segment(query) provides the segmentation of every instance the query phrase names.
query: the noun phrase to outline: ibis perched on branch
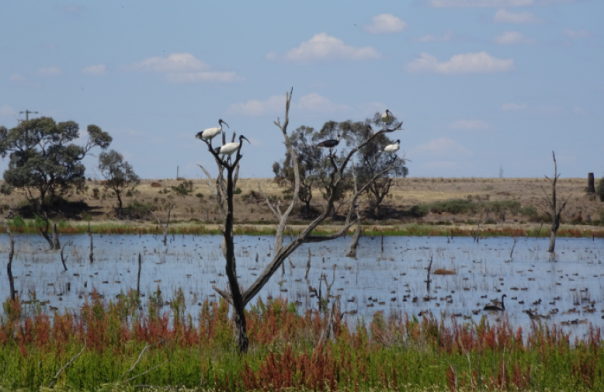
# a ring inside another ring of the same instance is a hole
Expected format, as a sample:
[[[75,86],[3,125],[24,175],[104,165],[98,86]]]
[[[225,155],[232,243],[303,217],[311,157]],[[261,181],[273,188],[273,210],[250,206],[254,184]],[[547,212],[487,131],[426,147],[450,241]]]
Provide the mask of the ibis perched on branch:
[[[387,108],[386,110],[382,115],[382,121],[385,123],[389,123],[393,121],[394,120],[394,116]]]
[[[400,140],[397,140],[395,143],[387,145],[388,146],[384,147],[383,152],[391,154],[395,154],[400,148]]]
[[[226,155],[230,156],[238,150],[240,145],[241,145],[243,139],[244,139],[250,143],[248,139],[244,137],[246,136],[241,135],[240,137],[239,135],[239,143],[232,142],[230,143],[224,144],[223,146],[215,148],[216,153],[222,155]]]
[[[317,146],[317,147],[328,148],[330,151],[331,154],[333,148],[335,148],[339,144],[341,137],[338,133],[337,138],[338,139],[331,139],[320,142]]]
[[[208,128],[198,133],[197,132],[196,138],[203,140],[209,140],[211,145],[211,140],[222,132],[222,124],[226,125],[230,128],[226,122],[225,122],[221,119],[219,119],[219,127]]]

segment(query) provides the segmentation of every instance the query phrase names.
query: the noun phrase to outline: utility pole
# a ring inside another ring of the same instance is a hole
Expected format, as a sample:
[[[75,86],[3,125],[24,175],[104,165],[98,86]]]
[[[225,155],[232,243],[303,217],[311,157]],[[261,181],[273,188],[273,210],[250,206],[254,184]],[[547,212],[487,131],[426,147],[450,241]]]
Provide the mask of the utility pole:
[[[25,113],[26,117],[26,121],[30,120],[29,119],[29,114],[38,114],[38,112],[37,111],[33,111],[25,110],[26,111],[22,111],[18,112],[21,114]]]

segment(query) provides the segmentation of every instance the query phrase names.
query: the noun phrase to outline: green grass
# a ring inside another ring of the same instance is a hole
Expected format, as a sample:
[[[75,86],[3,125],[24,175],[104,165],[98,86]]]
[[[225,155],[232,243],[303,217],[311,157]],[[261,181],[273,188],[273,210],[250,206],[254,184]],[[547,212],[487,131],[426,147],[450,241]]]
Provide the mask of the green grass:
[[[199,321],[194,323],[187,312],[184,297],[178,291],[172,295],[170,309],[162,309],[159,301],[144,311],[139,310],[140,303],[133,292],[120,296],[116,302],[105,303],[96,293],[76,314],[54,313],[50,318],[37,303],[28,305],[8,301],[4,303],[5,315],[0,322],[0,389],[37,391],[49,386],[58,370],[75,358],[56,380],[58,390],[134,390],[137,385],[197,387],[212,390],[410,390],[414,391],[491,390],[587,391],[604,389],[604,353],[600,331],[592,328],[587,336],[572,343],[560,329],[535,323],[529,332],[514,328],[507,320],[491,325],[483,318],[471,323],[453,320],[446,324],[433,318],[387,318],[380,312],[375,313],[370,323],[350,325],[337,318],[333,327],[334,339],[323,345],[317,343],[327,324],[324,314],[312,310],[300,315],[295,306],[279,298],[265,303],[259,300],[246,313],[250,350],[245,356],[237,353],[227,303],[204,302],[193,310],[199,313]]]

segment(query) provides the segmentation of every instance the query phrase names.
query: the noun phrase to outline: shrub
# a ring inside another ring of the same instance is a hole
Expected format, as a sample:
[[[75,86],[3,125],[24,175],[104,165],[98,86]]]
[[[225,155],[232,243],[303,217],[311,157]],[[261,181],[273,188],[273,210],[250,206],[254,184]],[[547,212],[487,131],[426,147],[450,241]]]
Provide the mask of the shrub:
[[[100,193],[99,189],[97,188],[93,188],[93,196],[95,199],[99,199]]]
[[[193,189],[193,185],[192,181],[187,181],[185,180],[177,186],[172,186],[171,188],[177,193],[182,196],[186,196],[190,193],[191,193]]]
[[[520,209],[520,213],[525,216],[530,217],[535,217],[539,214],[538,213],[537,209],[533,206],[525,206]]]
[[[602,177],[599,181],[597,186],[596,189],[596,193],[599,197],[602,202],[604,202],[604,177]]]
[[[133,219],[145,219],[149,217],[151,211],[155,211],[156,206],[150,204],[142,203],[136,200],[134,200],[128,204],[126,210],[126,214],[130,214]]]
[[[234,191],[234,194],[241,194],[242,192],[241,188],[237,187]]]
[[[410,214],[415,217],[422,217],[426,216],[430,212],[430,208],[428,205],[422,204],[420,205],[416,205],[411,207],[409,211]]]
[[[21,228],[25,227],[25,223],[24,219],[20,215],[16,215],[12,221],[12,226],[16,227],[17,228]]]

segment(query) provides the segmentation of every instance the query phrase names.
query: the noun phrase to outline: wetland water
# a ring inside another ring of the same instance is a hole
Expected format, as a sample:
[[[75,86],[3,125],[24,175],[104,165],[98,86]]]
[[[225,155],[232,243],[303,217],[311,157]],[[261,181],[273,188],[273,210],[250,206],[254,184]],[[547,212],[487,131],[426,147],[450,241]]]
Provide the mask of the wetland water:
[[[321,273],[331,282],[336,264],[335,280],[330,294],[341,296],[341,307],[351,326],[359,316],[368,321],[380,309],[384,314],[415,315],[430,311],[437,317],[456,315],[460,321],[479,320],[485,314],[492,323],[506,315],[514,327],[531,328],[531,319],[525,311],[529,310],[545,324],[555,323],[574,337],[582,337],[591,324],[595,327],[604,326],[604,240],[558,238],[556,244],[556,260],[552,261],[547,250],[549,239],[519,238],[510,259],[513,238],[487,238],[477,243],[467,237],[384,237],[384,251],[381,253],[381,238],[361,237],[357,260],[343,256],[348,250],[350,236],[330,242],[301,246],[285,264],[285,275],[280,269],[260,293],[261,298],[281,296],[298,303],[301,310],[317,308],[317,301],[308,286],[318,289]],[[165,300],[170,300],[179,286],[184,290],[188,312],[195,319],[201,302],[208,297],[211,302],[218,298],[211,285],[223,288],[227,285],[221,248],[222,236],[174,236],[165,247],[159,236],[111,235],[94,235],[94,264],[89,264],[90,238],[86,235],[62,236],[61,242],[72,241],[65,249],[68,271],[63,271],[59,252],[47,251],[47,243],[38,235],[16,235],[13,268],[16,289],[23,301],[31,300],[33,291],[39,301],[49,301],[45,308],[55,307],[62,311],[78,308],[94,288],[108,300],[136,286],[139,252],[142,256],[141,290],[144,304],[159,286]],[[274,236],[237,236],[235,240],[238,273],[242,287],[248,287],[271,259]],[[5,265],[8,251],[8,238],[4,234],[0,239],[0,296],[4,299],[10,295]],[[499,299],[506,293],[505,312],[488,312],[481,310],[494,299]],[[430,293],[426,286],[427,267],[433,257],[432,273],[438,269],[456,270],[454,275],[431,275]],[[313,255],[308,280],[304,279],[309,247]]]

